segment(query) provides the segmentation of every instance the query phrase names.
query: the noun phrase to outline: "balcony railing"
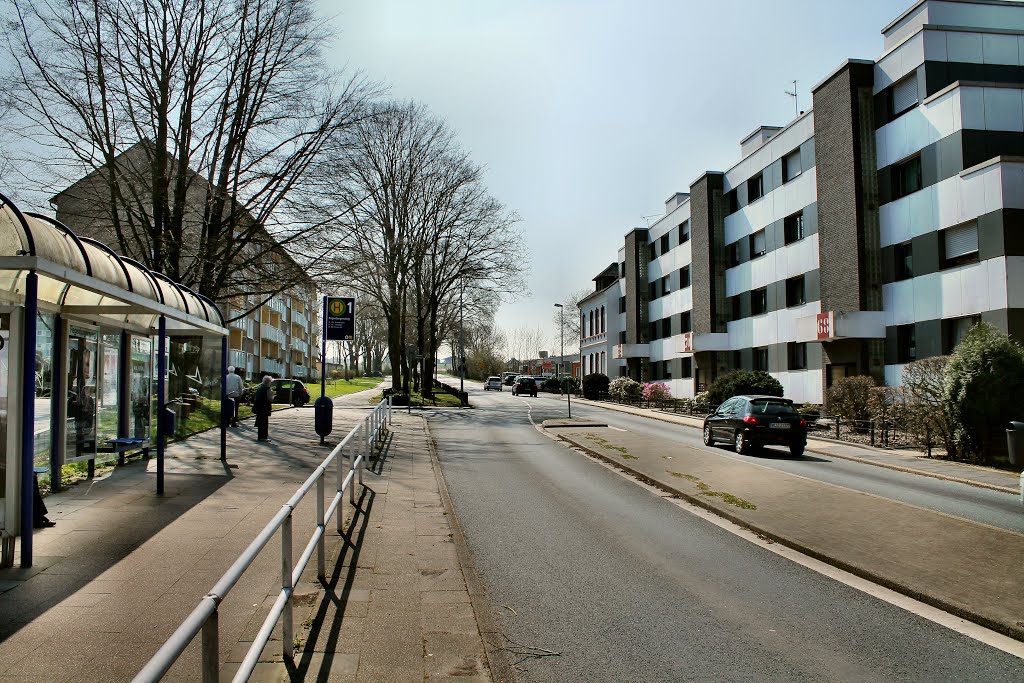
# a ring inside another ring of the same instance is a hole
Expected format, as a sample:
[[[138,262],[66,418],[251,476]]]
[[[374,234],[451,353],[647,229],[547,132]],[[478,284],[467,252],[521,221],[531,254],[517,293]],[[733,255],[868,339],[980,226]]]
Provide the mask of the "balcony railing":
[[[268,324],[263,324],[261,327],[261,338],[273,342],[284,345],[285,339],[284,333],[280,329]]]

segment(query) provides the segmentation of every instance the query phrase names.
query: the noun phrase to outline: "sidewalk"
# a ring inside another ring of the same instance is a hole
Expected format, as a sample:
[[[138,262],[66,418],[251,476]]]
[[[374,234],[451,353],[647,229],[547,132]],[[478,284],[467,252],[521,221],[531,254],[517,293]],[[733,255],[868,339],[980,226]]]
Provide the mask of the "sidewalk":
[[[911,449],[885,449],[820,437],[808,439],[807,451],[892,469],[1014,494],[1020,493],[1020,476],[1012,472],[951,461],[928,458],[923,452]],[[616,411],[700,429],[703,424],[702,418],[628,406],[609,402],[573,398],[580,404],[597,406]]]
[[[601,427],[572,425],[571,419],[544,422],[544,429],[554,437],[586,451],[646,481],[773,540],[909,596],[1012,637],[1024,641],[1024,594],[1020,589],[1021,569],[1024,565],[1024,535],[987,526],[840,487],[795,476],[732,458],[722,458],[705,449],[684,446],[647,435]]]
[[[155,461],[137,461],[46,498],[55,527],[36,531],[35,567],[0,570],[0,682],[129,681],[328,453],[313,432],[311,407],[275,412],[271,419],[271,444],[257,444],[251,420],[228,434],[228,464],[219,460],[219,433],[215,430],[169,446],[165,496],[155,496]],[[315,581],[315,556],[295,591],[296,653],[294,666],[280,664],[281,640],[272,640],[253,680],[408,681],[491,681],[482,639],[445,508],[423,418],[396,413],[394,429],[372,473],[367,471],[354,508],[345,496],[346,535],[340,536],[328,525],[328,588]],[[275,537],[220,606],[221,678],[230,678],[280,589],[280,540]],[[357,394],[336,401],[332,445],[366,414],[366,397]],[[293,557],[298,558],[312,530],[316,499],[310,494],[295,512]],[[198,637],[164,680],[199,680]]]

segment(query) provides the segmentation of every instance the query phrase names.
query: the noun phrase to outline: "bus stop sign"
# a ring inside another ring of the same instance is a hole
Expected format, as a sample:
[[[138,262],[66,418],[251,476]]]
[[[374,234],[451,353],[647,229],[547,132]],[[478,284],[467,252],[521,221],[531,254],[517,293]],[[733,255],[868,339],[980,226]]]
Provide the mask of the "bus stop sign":
[[[354,306],[354,298],[348,297],[325,297],[325,308],[326,314],[324,328],[325,340],[353,341],[354,337],[354,321],[355,317]]]

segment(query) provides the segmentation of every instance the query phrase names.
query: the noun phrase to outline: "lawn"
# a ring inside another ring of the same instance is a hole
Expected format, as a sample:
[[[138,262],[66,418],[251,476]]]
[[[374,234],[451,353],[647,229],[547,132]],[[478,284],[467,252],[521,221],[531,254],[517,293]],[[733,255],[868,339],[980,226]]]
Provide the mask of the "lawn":
[[[335,380],[328,380],[326,387],[326,395],[331,398],[342,396],[377,387],[384,379],[377,377],[356,377],[350,380],[341,379]],[[310,393],[311,401],[314,401],[321,396],[321,385],[319,381],[314,383],[307,383],[306,386]]]

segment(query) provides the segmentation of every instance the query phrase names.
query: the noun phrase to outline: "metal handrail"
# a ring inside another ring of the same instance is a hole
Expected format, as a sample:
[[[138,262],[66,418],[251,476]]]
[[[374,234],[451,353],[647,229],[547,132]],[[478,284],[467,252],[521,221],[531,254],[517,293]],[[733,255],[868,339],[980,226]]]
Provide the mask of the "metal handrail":
[[[279,619],[282,623],[283,656],[290,659],[293,655],[292,593],[313,553],[317,553],[318,577],[323,583],[326,579],[326,551],[324,542],[326,525],[339,509],[345,490],[349,492],[351,504],[355,504],[355,479],[362,486],[364,469],[375,444],[381,440],[392,420],[392,405],[390,396],[377,404],[364,420],[349,432],[282,507],[135,677],[132,683],[146,683],[161,680],[196,636],[202,632],[202,682],[213,683],[219,680],[219,606],[276,533],[281,529],[281,591],[233,679],[235,683],[248,680]],[[295,509],[314,485],[317,492],[316,527],[297,563],[292,559],[292,516]],[[336,494],[325,509],[325,476],[334,459],[338,457]],[[339,512],[336,517],[337,531],[343,532],[343,517]],[[350,449],[349,470],[343,468],[346,449]]]

